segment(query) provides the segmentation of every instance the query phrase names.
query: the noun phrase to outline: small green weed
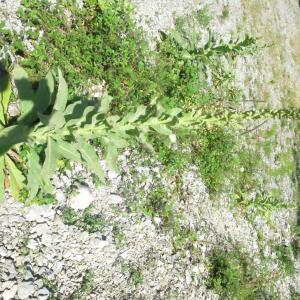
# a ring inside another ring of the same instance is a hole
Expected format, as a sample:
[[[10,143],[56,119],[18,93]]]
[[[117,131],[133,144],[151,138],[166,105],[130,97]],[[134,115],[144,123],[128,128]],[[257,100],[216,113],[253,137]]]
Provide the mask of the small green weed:
[[[222,128],[214,127],[215,128],[201,130],[194,139],[195,142],[191,142],[192,149],[191,154],[192,160],[199,168],[208,188],[212,191],[218,190],[222,184],[226,175],[224,174],[229,174],[234,167],[234,151],[236,144],[233,135]]]
[[[188,250],[194,254],[191,259],[193,260],[197,259],[197,251],[195,247],[194,248],[195,243],[197,240],[197,235],[194,231],[189,228],[185,228],[181,227],[178,223],[173,224],[172,233],[172,242],[173,252],[176,253],[180,253],[184,258],[186,255],[186,251]]]
[[[222,12],[221,19],[225,20],[226,19],[229,17],[229,6],[227,5],[226,4],[223,8]]]
[[[257,214],[264,216],[269,224],[272,225],[271,219],[271,215],[272,211],[285,209],[292,208],[290,204],[286,203],[278,198],[273,196],[272,194],[262,190],[261,191],[257,190],[254,198],[250,198],[247,192],[243,192],[241,191],[235,194],[235,198],[239,206],[243,208],[250,219],[254,219]]]
[[[69,225],[73,225],[77,227],[82,230],[92,233],[99,231],[105,226],[106,222],[103,217],[97,214],[91,213],[92,207],[88,207],[88,208],[84,210],[82,214],[77,213],[76,211],[71,208],[67,206],[64,206],[60,208],[61,213],[61,217],[64,224]]]
[[[75,225],[77,222],[79,217],[75,210],[67,206],[64,206],[60,208],[61,216],[63,223],[67,225]]]
[[[130,274],[129,275],[129,280],[136,286],[137,286],[143,283],[144,279],[142,272],[140,269],[135,267],[131,265],[122,263],[121,267],[122,271],[122,272]]]
[[[75,300],[83,300],[88,299],[88,298],[92,291],[94,287],[94,273],[92,272],[93,271],[87,270],[83,277],[80,287],[71,295],[70,294],[70,299]]]
[[[21,255],[25,256],[29,255],[30,251],[29,247],[28,249],[29,238],[30,237],[26,236],[22,238],[20,251]]]
[[[86,209],[85,209],[83,213],[80,225],[80,228],[85,231],[87,231],[90,233],[96,232],[101,230],[106,224],[106,222],[102,215],[97,214],[93,214],[91,211],[91,207],[90,207]]]
[[[237,251],[229,252],[219,250],[215,250],[211,255],[209,259],[209,275],[206,284],[209,289],[213,289],[222,299],[251,300],[261,299],[259,298],[266,293],[263,288],[264,282],[262,279],[258,279],[255,275],[255,271],[249,262]]]
[[[198,21],[203,27],[207,27],[209,24],[212,18],[209,12],[209,10],[207,6],[199,10],[195,13],[195,15]]]
[[[49,300],[55,300],[59,299],[58,296],[59,289],[58,286],[57,282],[53,282],[55,281],[48,279],[47,277],[43,277],[45,278],[42,278],[44,287],[46,287],[50,293]]]
[[[126,235],[121,230],[118,225],[114,225],[113,228],[114,238],[116,243],[118,247],[121,247],[126,245]]]
[[[281,245],[276,245],[272,248],[275,250],[277,257],[281,263],[282,267],[282,269],[285,275],[290,276],[294,274],[295,272],[295,266],[293,260],[293,250],[291,246]]]

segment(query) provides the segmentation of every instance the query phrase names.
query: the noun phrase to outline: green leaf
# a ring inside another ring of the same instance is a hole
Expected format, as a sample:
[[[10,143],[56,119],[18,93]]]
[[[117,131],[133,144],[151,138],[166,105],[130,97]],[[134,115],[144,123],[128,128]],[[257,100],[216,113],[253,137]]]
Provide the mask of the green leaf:
[[[139,105],[134,113],[129,113],[122,119],[121,123],[132,123],[138,120],[140,117],[145,115],[146,113],[146,106],[142,105]]]
[[[55,110],[63,112],[65,110],[68,98],[68,87],[66,82],[64,78],[60,69],[58,69],[58,83],[59,81],[58,89],[55,102],[54,107]]]
[[[169,136],[173,134],[173,133],[166,125],[162,124],[157,124],[159,125],[151,125],[152,128],[157,132],[162,135],[166,135]]]
[[[21,115],[19,118],[20,121],[30,122],[34,121],[34,116],[32,113],[34,106],[34,100],[35,96],[34,92],[32,88],[32,84],[29,79],[27,72],[21,67],[18,65],[16,65],[12,73],[18,92],[18,96],[21,101]]]
[[[108,113],[110,108],[110,104],[113,98],[106,93],[101,97],[101,102],[99,110],[99,113],[103,114],[107,114]]]
[[[28,199],[29,201],[33,199],[37,194],[41,183],[41,176],[42,168],[39,161],[39,157],[35,150],[31,148],[30,152],[30,156],[28,162],[27,186],[29,193]]]
[[[108,166],[109,167],[113,170],[117,172],[119,172],[118,163],[117,164],[118,153],[117,148],[114,144],[110,143],[106,145],[106,151],[105,160]]]
[[[176,30],[175,29],[171,29],[170,32],[170,36],[181,48],[185,49],[187,46],[187,42],[181,33],[180,33]]]
[[[20,199],[20,192],[25,186],[24,181],[25,183],[25,178],[21,171],[19,170],[15,164],[7,154],[5,157],[5,162],[9,172],[10,177],[10,181],[11,193],[14,198],[18,200]]]
[[[5,186],[4,188],[5,179],[4,166],[5,168],[4,160],[4,156],[1,156],[0,159],[0,203],[4,201],[5,195]]]
[[[11,93],[12,92],[10,80],[9,75],[6,73],[5,73],[0,76],[0,124],[4,126],[7,122],[7,111]]]
[[[140,132],[139,137],[139,142],[143,145],[149,150],[152,152],[155,152],[155,150],[153,146],[149,143],[146,135],[144,132]]]
[[[54,140],[50,137],[48,137],[48,141],[47,146],[45,152],[45,160],[42,169],[41,173],[43,180],[46,185],[50,186],[50,179],[55,172],[57,167],[56,163],[58,156],[58,152],[57,145]]]
[[[36,111],[39,113],[44,113],[51,103],[52,102],[52,98],[54,91],[55,87],[55,83],[53,75],[51,71],[46,75],[46,77],[39,82],[38,90],[37,91],[35,95]]]
[[[84,142],[85,143],[80,143],[78,150],[81,154],[86,163],[86,165],[89,170],[94,172],[99,178],[102,182],[105,182],[105,178],[104,173],[101,167],[99,162],[99,158],[96,153],[94,147]]]
[[[179,108],[174,108],[167,110],[166,113],[167,114],[172,117],[178,116],[183,110]]]
[[[51,114],[49,115],[38,114],[40,120],[43,124],[45,126],[52,128],[62,128],[65,124],[65,119],[64,115],[62,111],[59,111],[53,110]]]
[[[0,155],[4,154],[16,144],[26,141],[27,138],[31,130],[32,129],[27,126],[19,125],[14,125],[0,130]]]
[[[83,161],[80,154],[74,145],[70,143],[66,142],[62,140],[57,140],[56,145],[58,153],[63,157],[68,159],[79,163],[83,163]]]
[[[95,113],[95,107],[93,106],[87,106],[81,111],[81,115],[79,117],[75,118],[70,118],[66,124],[66,128],[67,127],[75,125],[78,127],[79,127],[83,124],[81,123],[87,123],[90,121],[91,121],[93,115],[94,117]]]

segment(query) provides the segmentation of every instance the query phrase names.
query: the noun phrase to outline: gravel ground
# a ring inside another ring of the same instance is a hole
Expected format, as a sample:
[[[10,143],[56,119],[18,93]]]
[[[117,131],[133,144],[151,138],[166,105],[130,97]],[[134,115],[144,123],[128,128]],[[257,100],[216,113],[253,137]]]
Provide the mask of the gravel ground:
[[[198,251],[185,250],[184,256],[174,253],[171,235],[162,227],[160,218],[152,220],[143,216],[140,212],[130,209],[132,202],[142,202],[142,192],[147,193],[161,182],[172,190],[172,183],[165,180],[162,168],[158,163],[136,151],[127,150],[120,158],[122,169],[120,176],[107,169],[108,186],[100,187],[93,184],[91,175],[77,164],[72,172],[57,174],[53,180],[56,186],[57,205],[34,206],[27,207],[12,200],[9,195],[0,208],[0,294],[3,300],[14,299],[49,299],[51,292],[56,291],[59,299],[76,299],[74,295],[78,292],[90,299],[218,299],[217,295],[205,288],[205,279],[208,273],[207,261],[209,251],[216,245],[227,250],[237,245],[242,252],[253,258],[258,266],[261,262],[258,254],[273,258],[267,266],[269,274],[279,269],[276,255],[269,246],[269,242],[290,243],[292,239],[291,224],[295,223],[296,213],[292,210],[274,213],[271,217],[274,224],[272,229],[263,218],[257,217],[254,222],[249,222],[241,211],[230,209],[230,200],[226,194],[213,202],[196,170],[192,165],[190,171],[183,175],[184,193],[182,199],[173,199],[176,211],[182,214],[181,227],[187,229],[192,229],[198,237],[192,246]],[[226,40],[232,36],[250,32],[261,35],[267,43],[274,41],[279,42],[275,47],[266,49],[257,58],[249,57],[238,60],[236,67],[237,83],[243,90],[246,100],[266,99],[262,106],[278,107],[300,97],[300,64],[296,57],[300,50],[294,41],[300,38],[300,10],[296,1],[272,0],[261,2],[255,0],[249,4],[243,0],[224,1],[133,0],[137,10],[137,18],[147,32],[151,41],[158,36],[157,31],[173,27],[176,16],[184,15],[207,5],[213,16],[212,29]],[[105,220],[100,231],[90,233],[72,225],[62,223],[62,208],[66,203],[80,213],[92,203],[94,212]],[[276,137],[276,144],[270,156],[263,158],[269,168],[276,166],[276,156],[290,147],[296,133],[292,125],[279,125],[280,129]],[[0,3],[0,19],[5,19],[10,28],[18,29],[22,26],[14,15],[20,1],[2,1]],[[278,282],[277,287],[281,299],[291,299],[291,287],[300,293],[300,275],[299,268],[295,275]],[[296,191],[291,178],[287,176],[278,182],[271,180],[265,184],[282,189],[286,202],[293,202]],[[88,292],[83,283],[89,272],[93,272],[93,287]],[[225,20],[221,18],[225,5],[229,10],[229,16]],[[245,108],[256,106],[254,101],[245,101]],[[272,128],[274,122],[265,123],[264,128]],[[265,174],[257,174],[262,179]]]

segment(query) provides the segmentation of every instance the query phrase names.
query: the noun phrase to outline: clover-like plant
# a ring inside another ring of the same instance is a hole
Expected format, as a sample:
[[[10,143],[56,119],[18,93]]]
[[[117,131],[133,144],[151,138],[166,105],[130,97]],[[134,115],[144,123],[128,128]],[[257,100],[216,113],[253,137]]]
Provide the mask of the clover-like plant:
[[[77,100],[68,105],[68,86],[60,70],[56,73],[51,71],[47,74],[46,78],[40,81],[35,90],[26,73],[20,66],[16,66],[11,74],[16,86],[20,103],[20,114],[16,120],[8,120],[7,108],[11,91],[11,85],[7,74],[4,79],[6,83],[1,91],[1,107],[0,114],[2,127],[0,131],[0,197],[4,200],[4,187],[10,185],[13,196],[18,199],[23,189],[29,190],[28,199],[32,199],[41,191],[47,194],[52,194],[54,190],[50,179],[58,168],[57,162],[61,157],[82,164],[91,171],[103,182],[105,181],[104,173],[100,165],[96,151],[91,141],[97,139],[104,147],[103,153],[108,166],[114,170],[118,170],[117,161],[118,152],[126,147],[140,144],[153,151],[150,137],[156,135],[167,145],[175,144],[177,136],[187,135],[203,126],[219,126],[232,125],[236,127],[241,126],[245,120],[272,117],[286,117],[299,118],[299,111],[293,110],[263,110],[240,112],[225,110],[216,110],[208,112],[202,109],[193,110],[186,112],[179,108],[166,109],[154,98],[148,106],[142,105],[138,106],[134,111],[122,116],[110,114],[110,105],[112,98],[106,92],[96,101],[89,101],[85,99]],[[20,160],[18,153],[21,145],[25,145],[28,152],[25,167],[19,168]]]

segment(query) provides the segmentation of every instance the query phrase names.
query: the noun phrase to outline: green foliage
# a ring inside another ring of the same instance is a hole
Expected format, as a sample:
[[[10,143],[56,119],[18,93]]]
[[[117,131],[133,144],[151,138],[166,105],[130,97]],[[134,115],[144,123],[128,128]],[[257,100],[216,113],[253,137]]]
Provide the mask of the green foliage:
[[[71,160],[82,164],[97,176],[100,182],[105,182],[104,174],[99,164],[95,164],[97,157],[92,141],[102,145],[104,157],[111,169],[118,170],[116,163],[118,151],[126,147],[138,145],[153,150],[153,135],[161,158],[169,169],[182,168],[188,162],[197,163],[209,187],[212,191],[221,185],[226,163],[231,164],[233,160],[232,150],[235,142],[229,129],[239,127],[244,120],[265,117],[286,116],[286,112],[254,111],[241,113],[223,109],[226,103],[236,101],[240,95],[234,86],[232,72],[221,63],[226,59],[231,62],[237,55],[252,54],[258,49],[255,39],[248,36],[240,40],[232,40],[227,43],[217,38],[210,31],[208,40],[203,46],[199,45],[200,35],[197,30],[197,26],[207,26],[210,18],[206,8],[178,21],[175,29],[162,34],[155,52],[149,51],[141,32],[136,26],[132,16],[132,8],[124,1],[85,1],[83,9],[78,9],[72,1],[61,1],[50,5],[48,1],[33,1],[23,0],[23,8],[19,13],[22,20],[29,28],[26,33],[8,33],[2,26],[0,30],[4,43],[8,43],[23,67],[15,66],[12,74],[21,104],[21,115],[7,126],[7,121],[0,133],[0,153],[6,157],[0,161],[1,172],[0,177],[1,182],[10,182],[12,192],[17,199],[21,199],[27,192],[30,202],[41,193],[52,195],[53,189],[50,178],[61,165],[61,160]],[[93,83],[105,82],[104,94],[94,102],[72,96],[83,94],[88,88],[89,80]],[[29,148],[24,161],[12,160],[8,151],[16,149],[21,144]],[[2,124],[9,119],[4,110],[11,92],[10,84],[6,84],[6,88],[2,95]],[[169,149],[171,144],[175,142],[176,136],[181,150],[191,147],[191,158]],[[35,47],[32,52],[21,46],[24,35],[28,35]],[[58,72],[53,72],[52,66],[58,66]],[[208,72],[212,77],[211,83],[207,80]],[[228,124],[232,124],[228,130],[223,128]],[[39,36],[38,31],[43,30],[43,36]],[[4,191],[0,189],[2,200]],[[61,74],[66,74],[66,81]],[[7,75],[2,79],[7,82]]]
[[[225,5],[223,8],[221,17],[223,20],[228,18],[229,16],[229,9],[228,5]]]
[[[70,295],[70,299],[75,300],[83,300],[88,299],[89,296],[93,290],[94,286],[94,274],[92,271],[88,270],[87,270],[83,277],[80,287],[73,293]]]
[[[235,162],[233,152],[236,145],[233,135],[231,133],[220,127],[215,127],[210,130],[204,127],[199,133],[198,131],[196,137],[190,136],[196,142],[191,142],[192,149],[191,154],[192,159],[198,167],[206,183],[207,187],[211,190],[216,190],[221,186],[227,174],[230,174],[234,167]]]
[[[51,67],[60,67],[66,75],[66,79],[70,86],[70,96],[78,95],[86,92],[92,83],[104,82],[107,86],[109,94],[114,98],[112,107],[114,111],[128,111],[141,104],[148,104],[153,97],[157,97],[169,107],[177,107],[183,104],[188,107],[193,107],[212,102],[236,99],[237,95],[235,89],[231,86],[232,74],[223,68],[220,58],[225,56],[231,59],[238,54],[255,51],[255,39],[248,37],[240,41],[232,41],[225,43],[221,40],[217,40],[211,33],[208,42],[201,48],[198,44],[201,35],[197,31],[199,26],[207,27],[211,19],[207,7],[187,17],[179,18],[177,22],[176,30],[172,30],[168,33],[162,33],[162,40],[158,43],[156,52],[149,51],[141,30],[136,25],[132,16],[132,9],[125,0],[102,1],[90,0],[84,2],[83,8],[79,9],[69,1],[61,1],[56,5],[50,5],[48,1],[33,1],[23,0],[23,8],[19,13],[21,19],[30,29],[25,32],[9,34],[3,29],[3,44],[9,44],[17,56],[21,57],[20,64],[29,72],[31,79],[38,80],[43,78]],[[218,91],[213,91],[207,83],[206,72],[208,68],[212,68],[213,82]],[[29,51],[23,44],[24,34],[34,44],[34,51]],[[22,51],[18,51],[17,45],[22,45]],[[66,11],[72,13],[72,18],[68,17]],[[39,30],[44,33],[40,38]]]
[[[49,290],[50,294],[49,300],[54,300],[58,299],[58,294],[59,290],[57,282],[53,282],[55,281],[48,279],[47,277],[43,277],[45,278],[42,278],[43,282],[43,285]]]
[[[121,231],[120,227],[118,225],[114,225],[113,228],[114,239],[116,243],[116,244],[118,247],[122,247],[122,246],[126,245],[126,237],[125,233]]]
[[[163,226],[167,226],[171,225],[176,217],[174,213],[172,200],[170,195],[166,189],[161,187],[156,188],[151,190],[149,194],[146,195],[146,199],[143,203],[139,204],[138,209],[146,216],[152,218],[156,217],[160,217],[162,221]]]
[[[209,259],[209,276],[206,283],[207,287],[214,290],[219,295],[221,299],[233,299],[242,300],[246,299],[251,300],[261,299],[262,296],[266,296],[266,293],[263,287],[266,282],[261,278],[256,278],[255,271],[249,262],[237,251],[229,252],[225,252],[220,250],[216,250],[211,255]]]
[[[271,193],[265,192],[267,191],[263,191],[257,190],[254,197],[250,198],[247,192],[240,191],[235,194],[235,198],[239,205],[239,206],[243,208],[250,218],[253,218],[259,214],[263,216],[267,219],[268,223],[271,224],[271,219],[270,219],[272,211],[285,209],[292,208],[293,206],[281,200],[280,198],[272,196]]]
[[[124,263],[121,265],[123,273],[127,273],[129,274],[129,278],[132,283],[136,286],[137,286],[143,283],[144,278],[143,277],[142,271],[138,268],[135,267],[131,265],[125,264]]]
[[[132,9],[126,1],[122,0],[103,1],[91,0],[85,1],[82,10],[69,1],[61,1],[56,5],[51,4],[47,1],[32,0],[22,0],[23,8],[19,12],[19,17],[24,24],[30,28],[27,32],[12,33],[2,41],[11,45],[17,55],[22,57],[21,64],[29,73],[31,78],[38,80],[44,77],[51,67],[60,67],[66,75],[66,79],[70,86],[70,96],[80,95],[86,92],[89,84],[103,82],[107,84],[109,93],[115,97],[113,105],[119,108],[143,103],[144,99],[149,98],[148,92],[151,87],[151,74],[149,73],[148,50],[141,31],[136,26],[132,16]],[[24,34],[34,46],[34,51],[28,50],[22,43]],[[22,45],[22,51],[17,51],[16,43]],[[41,38],[39,31],[44,31]],[[72,19],[67,15],[72,13]]]
[[[172,244],[173,252],[176,253],[180,253],[184,258],[186,255],[187,251],[191,251],[189,252],[196,255],[190,257],[192,261],[197,255],[198,250],[195,246],[195,242],[197,242],[197,234],[193,230],[189,228],[181,227],[178,221],[174,222],[172,230]]]
[[[67,206],[64,206],[60,208],[61,213],[61,217],[64,224],[69,225],[75,225],[77,222],[79,218],[78,213],[77,215],[76,211],[71,208]]]
[[[98,214],[94,214],[91,212],[91,208],[88,208],[84,210],[81,221],[80,228],[90,233],[93,233],[101,230],[106,224],[107,223],[103,217],[104,216],[102,216]]]
[[[82,213],[83,214],[78,213],[74,210],[68,206],[64,206],[60,208],[61,214],[61,218],[64,224],[69,225],[73,225],[84,231],[86,231],[90,233],[93,233],[102,230],[102,229],[106,224],[106,223],[105,219],[101,215],[93,213],[92,211],[92,207],[89,207],[85,209]]]
[[[26,236],[22,238],[21,242],[21,246],[20,251],[21,255],[25,256],[29,255],[30,251],[30,249],[28,247],[29,240],[28,236]]]
[[[283,271],[285,275],[290,276],[294,274],[296,270],[295,267],[295,265],[293,259],[293,251],[291,246],[283,245],[278,244],[280,245],[276,245],[272,248],[275,250],[277,257],[279,260],[282,266]]]
[[[68,88],[60,70],[58,70],[58,76],[53,84],[53,76],[54,72],[50,71],[45,80],[41,80],[34,91],[26,73],[21,67],[16,66],[13,72],[21,104],[21,114],[15,122],[0,131],[0,154],[4,155],[4,163],[8,170],[10,177],[11,189],[16,199],[20,198],[20,192],[26,187],[30,192],[30,201],[41,191],[46,194],[53,194],[53,188],[50,180],[59,166],[58,161],[65,158],[82,164],[103,182],[105,180],[103,170],[98,162],[98,156],[89,140],[98,140],[103,146],[103,153],[109,167],[115,170],[119,169],[116,163],[119,150],[132,145],[141,145],[154,151],[151,141],[154,135],[159,140],[169,147],[176,142],[176,136],[180,139],[195,138],[194,132],[209,130],[209,134],[203,140],[206,146],[199,149],[200,156],[195,159],[207,174],[218,171],[222,166],[223,161],[228,162],[226,155],[232,147],[229,141],[224,144],[224,135],[209,128],[224,128],[227,124],[233,127],[240,127],[245,120],[272,117],[286,117],[299,118],[298,111],[274,110],[263,110],[240,112],[233,112],[226,110],[216,110],[208,113],[205,109],[192,110],[185,112],[178,108],[166,108],[154,98],[148,106],[141,105],[137,107],[135,111],[127,113],[122,117],[108,113],[112,97],[105,93],[95,102],[79,100],[67,105]],[[27,174],[27,179],[10,156],[10,151],[20,144],[26,146],[29,159],[25,162],[25,166],[30,168]],[[211,151],[214,146],[218,149],[213,152]],[[205,159],[201,160],[202,155],[206,155]],[[208,160],[211,165],[206,165]],[[41,175],[36,178],[36,173]]]

